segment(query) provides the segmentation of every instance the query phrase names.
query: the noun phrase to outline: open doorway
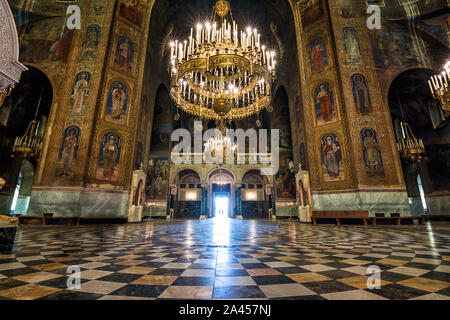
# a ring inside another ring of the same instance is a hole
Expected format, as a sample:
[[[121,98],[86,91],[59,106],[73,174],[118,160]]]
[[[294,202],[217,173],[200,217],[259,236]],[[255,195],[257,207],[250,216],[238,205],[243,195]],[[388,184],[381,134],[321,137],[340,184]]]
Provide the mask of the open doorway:
[[[217,218],[224,218],[229,217],[229,213],[230,203],[229,193],[215,193],[214,200],[215,214],[213,215]]]

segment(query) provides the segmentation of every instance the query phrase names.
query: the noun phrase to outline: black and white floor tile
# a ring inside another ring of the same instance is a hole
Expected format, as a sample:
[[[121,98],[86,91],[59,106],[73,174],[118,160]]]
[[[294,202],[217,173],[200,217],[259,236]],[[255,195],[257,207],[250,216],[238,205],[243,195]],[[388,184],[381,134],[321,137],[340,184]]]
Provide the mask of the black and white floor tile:
[[[277,224],[261,221],[214,220],[120,225],[68,227],[24,226],[18,230],[13,254],[0,254],[0,299],[32,300],[36,299],[55,300],[174,299],[337,299],[398,300],[421,299],[429,300],[450,299],[450,223],[402,226],[348,226],[320,225],[316,226],[286,222]],[[67,289],[70,266],[80,267],[81,288],[74,290]],[[368,289],[368,269],[372,265],[380,269],[381,289]]]

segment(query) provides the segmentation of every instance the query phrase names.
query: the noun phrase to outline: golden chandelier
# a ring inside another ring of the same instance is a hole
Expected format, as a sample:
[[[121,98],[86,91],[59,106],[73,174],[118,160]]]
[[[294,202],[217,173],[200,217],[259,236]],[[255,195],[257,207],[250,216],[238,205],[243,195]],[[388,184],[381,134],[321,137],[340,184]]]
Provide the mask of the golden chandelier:
[[[276,64],[274,51],[268,50],[266,46],[261,44],[261,36],[256,29],[249,27],[244,31],[239,31],[238,25],[233,19],[229,3],[224,0],[219,0],[214,7],[211,21],[200,24],[195,28],[191,28],[191,33],[189,40],[181,41],[176,40],[170,43],[171,51],[170,59],[171,79],[171,96],[177,107],[188,113],[198,117],[213,120],[223,125],[225,121],[247,118],[265,109],[272,112],[271,101],[271,87],[275,77]],[[179,120],[179,113],[174,118]],[[227,21],[228,14],[232,19]],[[217,16],[219,21],[214,21]]]
[[[411,128],[408,123],[403,121],[401,122],[402,130],[404,134],[402,139],[397,143],[400,154],[402,159],[412,162],[419,162],[425,157],[426,153],[426,149],[425,149],[423,141],[415,136]]]
[[[38,134],[41,124],[37,119],[43,96],[44,89],[42,89],[37,108],[35,114],[34,119],[30,123],[25,133],[22,137],[16,137],[13,147],[13,153],[10,157],[15,157],[16,154],[21,158],[27,159],[28,158],[39,158],[42,149],[43,141],[42,137]]]
[[[448,117],[450,112],[450,88],[449,84],[450,80],[450,60],[442,67],[443,71],[438,75],[432,76],[428,82],[433,98],[439,101],[444,112],[446,117]]]

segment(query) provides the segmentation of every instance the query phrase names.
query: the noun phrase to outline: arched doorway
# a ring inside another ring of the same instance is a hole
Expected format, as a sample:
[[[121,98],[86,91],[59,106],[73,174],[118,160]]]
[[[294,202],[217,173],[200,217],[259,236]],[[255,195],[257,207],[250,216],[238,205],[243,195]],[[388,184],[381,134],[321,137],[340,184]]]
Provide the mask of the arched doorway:
[[[268,183],[266,176],[262,176],[259,170],[250,170],[243,176],[241,194],[241,211],[243,219],[265,219],[270,218],[269,213],[269,207],[270,207],[268,195],[266,195],[266,187]]]
[[[436,72],[427,69],[417,68],[402,73],[395,78],[390,87],[388,97],[389,105],[397,140],[402,140],[403,133],[402,121],[407,122],[417,138],[423,140],[426,150],[426,158],[416,164],[402,160],[402,167],[413,214],[421,216],[428,208],[430,215],[440,215],[448,212],[448,200],[450,196],[450,184],[448,178],[450,174],[450,165],[447,160],[450,155],[450,128],[437,103],[432,97],[427,85],[428,78]]]
[[[207,186],[207,212],[209,217],[235,217],[237,201],[236,200],[236,180],[234,175],[229,169],[220,168],[211,172],[208,177]]]
[[[37,159],[28,159],[26,161],[16,155],[12,155],[13,146],[16,137],[22,137],[25,133],[29,124],[35,117],[40,122],[38,130],[38,134],[43,140],[53,98],[53,89],[50,81],[46,75],[35,67],[27,66],[29,70],[23,73],[20,82],[14,89],[11,94],[5,101],[4,105],[0,110],[0,176],[6,181],[6,185],[0,192],[0,210],[5,213],[12,212],[13,208],[15,213],[26,214],[28,207],[28,200],[21,201],[21,196],[28,197],[31,195],[31,190],[38,162]],[[42,93],[41,103],[37,113],[38,103]],[[21,209],[18,211],[18,204]]]
[[[173,205],[174,211],[174,219],[199,219],[202,212],[202,188],[199,174],[193,170],[188,169],[180,172],[176,175],[173,184],[176,188],[177,192]]]

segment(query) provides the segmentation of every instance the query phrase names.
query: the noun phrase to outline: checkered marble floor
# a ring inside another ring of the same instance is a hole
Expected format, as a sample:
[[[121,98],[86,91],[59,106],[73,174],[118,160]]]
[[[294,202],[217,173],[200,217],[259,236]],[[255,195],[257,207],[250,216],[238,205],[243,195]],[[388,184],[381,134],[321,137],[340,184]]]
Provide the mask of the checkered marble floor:
[[[450,299],[450,223],[403,226],[348,226],[320,225],[316,226],[286,222],[277,224],[261,221],[214,220],[169,223],[161,223],[76,227],[22,226],[18,232],[13,254],[0,256],[0,299],[32,300],[37,299],[53,300],[176,299],[353,299],[363,300],[394,299],[398,300],[415,299]],[[367,268],[374,265],[381,269],[381,289],[369,290],[367,286]],[[81,286],[79,290],[67,290],[68,269],[71,265],[80,267]]]

